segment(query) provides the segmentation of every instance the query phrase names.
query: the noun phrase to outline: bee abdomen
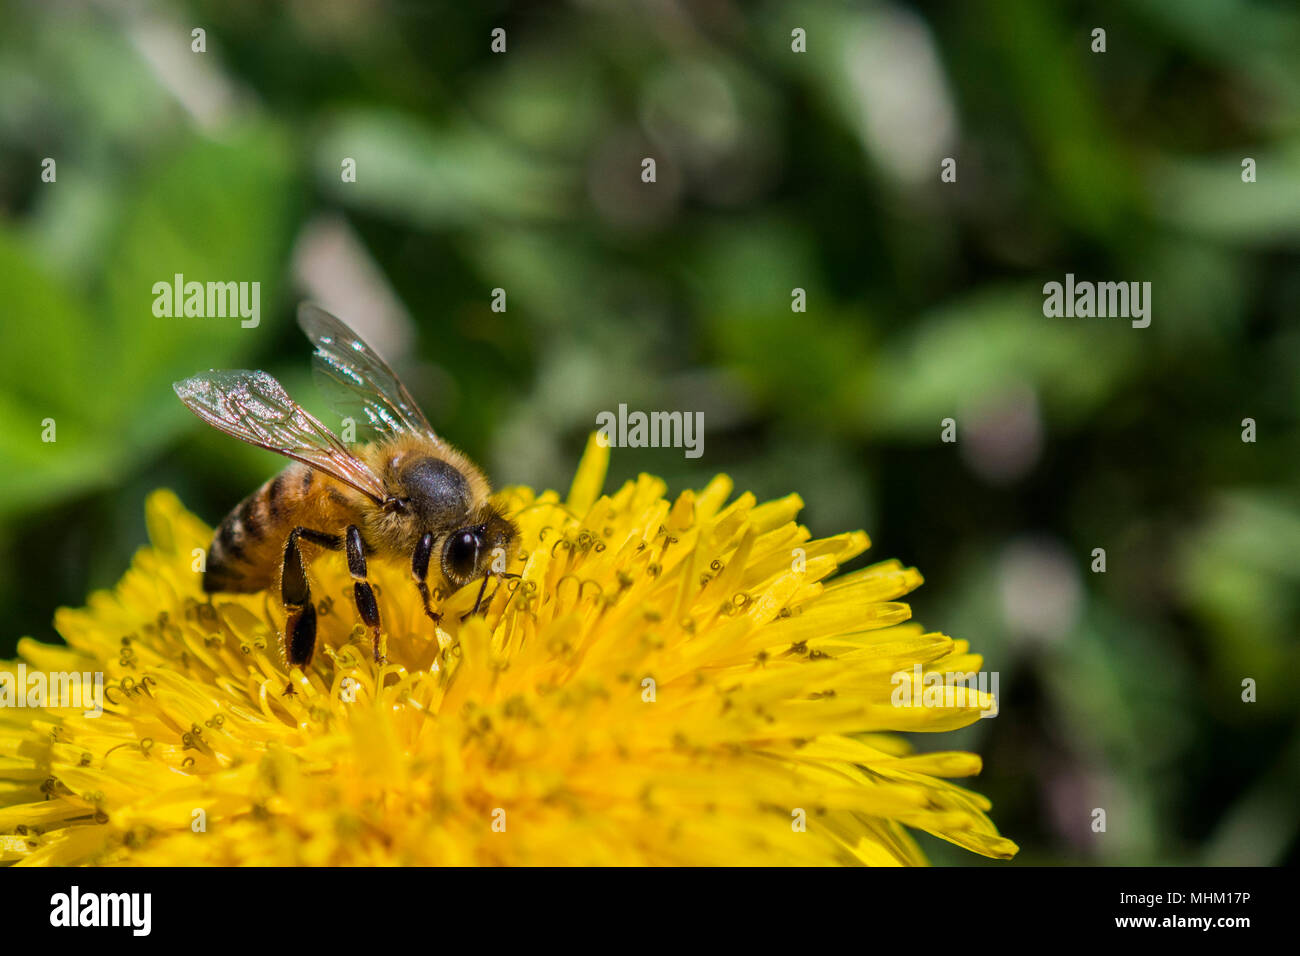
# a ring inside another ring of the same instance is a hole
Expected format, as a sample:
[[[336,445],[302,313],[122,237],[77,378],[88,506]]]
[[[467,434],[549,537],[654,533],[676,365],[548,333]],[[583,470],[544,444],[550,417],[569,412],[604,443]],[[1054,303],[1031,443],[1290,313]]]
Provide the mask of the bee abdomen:
[[[205,592],[253,592],[269,586],[274,580],[279,549],[287,532],[286,523],[290,516],[290,496],[302,496],[314,480],[311,469],[294,466],[279,474],[247,497],[228,514],[216,531],[208,554],[203,583]]]

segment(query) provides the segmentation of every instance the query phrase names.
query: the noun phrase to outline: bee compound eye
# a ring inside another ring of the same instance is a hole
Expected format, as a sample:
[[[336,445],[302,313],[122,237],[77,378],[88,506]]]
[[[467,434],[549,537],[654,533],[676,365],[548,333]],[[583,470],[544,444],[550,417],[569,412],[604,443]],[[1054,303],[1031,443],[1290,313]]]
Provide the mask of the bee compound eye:
[[[449,578],[459,582],[463,582],[473,576],[477,568],[478,558],[482,545],[479,535],[471,530],[462,530],[451,535],[444,551],[444,570]]]

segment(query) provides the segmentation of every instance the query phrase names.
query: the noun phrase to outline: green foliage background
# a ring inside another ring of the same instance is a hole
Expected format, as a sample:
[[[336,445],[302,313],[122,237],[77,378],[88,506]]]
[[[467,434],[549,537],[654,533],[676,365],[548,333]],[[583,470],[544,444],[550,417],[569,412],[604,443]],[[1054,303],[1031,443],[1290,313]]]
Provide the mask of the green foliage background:
[[[912,603],[921,622],[971,641],[1000,676],[1001,716],[921,747],[970,746],[986,757],[980,788],[1026,863],[1294,863],[1300,763],[1297,424],[1300,401],[1300,9],[1288,3],[1130,1],[1095,5],[1004,0],[933,3],[307,3],[9,4],[0,36],[0,449],[1,657],[23,633],[52,640],[51,612],[115,581],[144,539],[142,504],[149,489],[170,485],[210,523],[279,465],[201,425],[176,402],[169,383],[207,367],[264,367],[309,396],[308,351],[291,318],[305,286],[293,252],[310,223],[341,225],[409,316],[410,350],[393,356],[440,430],[486,464],[496,480],[564,488],[597,411],[618,408],[704,410],[707,444],[698,462],[671,450],[617,450],[611,481],[652,470],[680,489],[725,470],[762,497],[799,491],[814,534],[866,527],[877,559],[897,555],[928,577]],[[1151,281],[1154,322],[1043,318],[1041,285],[1069,272],[1082,279]],[[153,316],[151,286],[180,272],[188,278],[261,282],[262,324]],[[934,840],[925,843],[936,862],[978,862]],[[939,183],[939,157],[958,159],[958,183]],[[941,418],[958,419],[958,444],[939,442]],[[640,183],[641,157],[657,157],[658,183]],[[1093,27],[1107,28],[1108,52],[1088,51]],[[492,28],[507,29],[508,53],[489,52]],[[191,28],[207,29],[208,53],[190,52]],[[1108,832],[1091,832],[1091,808],[1107,808]],[[343,156],[357,159],[357,182],[339,181]],[[807,289],[808,312],[790,312],[792,288]],[[1239,701],[1244,677],[1258,681],[1258,703]],[[57,159],[57,183],[40,182],[42,158]],[[792,28],[807,30],[807,54],[791,53]],[[508,312],[490,311],[492,288],[507,289]],[[1258,183],[1240,181],[1245,156],[1258,161]],[[1107,573],[1089,571],[1095,547],[1107,549]],[[57,443],[40,441],[43,419],[57,420]],[[1240,441],[1245,417],[1257,421],[1258,442]]]

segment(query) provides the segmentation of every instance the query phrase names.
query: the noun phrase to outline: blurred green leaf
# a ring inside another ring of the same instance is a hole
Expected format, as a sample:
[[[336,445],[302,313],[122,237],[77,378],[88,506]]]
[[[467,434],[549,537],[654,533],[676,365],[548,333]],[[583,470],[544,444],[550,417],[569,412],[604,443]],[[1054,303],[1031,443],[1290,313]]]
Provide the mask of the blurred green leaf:
[[[863,428],[929,441],[938,434],[939,422],[1013,381],[1033,385],[1051,417],[1066,423],[1086,418],[1138,365],[1141,338],[1124,319],[1067,319],[1043,317],[1041,290],[991,288],[923,316],[915,327],[890,338],[872,367],[862,378],[858,412]]]
[[[467,124],[441,130],[416,117],[391,111],[351,109],[331,116],[313,152],[319,183],[336,200],[362,209],[379,211],[424,227],[468,225],[481,217],[530,218],[556,217],[573,202],[572,178],[565,169],[517,152],[503,138]],[[357,165],[356,182],[341,181],[342,159],[353,158]]]
[[[295,203],[285,145],[264,129],[247,131],[225,143],[195,140],[144,175],[111,236],[111,249],[103,265],[101,307],[87,305],[39,266],[12,230],[0,231],[0,300],[6,304],[6,339],[15,356],[0,392],[0,438],[18,466],[0,471],[0,513],[23,509],[82,489],[116,480],[122,470],[191,422],[170,388],[173,381],[208,367],[236,367],[270,334],[293,228]],[[153,314],[154,282],[170,282],[177,272],[190,281],[261,282],[262,326],[242,329],[239,318],[158,317]],[[41,442],[43,419],[56,420],[56,442]]]
[[[1300,144],[1290,144],[1284,149],[1256,150],[1246,146],[1236,154],[1211,159],[1183,157],[1171,158],[1155,165],[1149,174],[1154,210],[1162,219],[1197,234],[1222,241],[1243,244],[1266,244],[1284,241],[1293,245],[1300,239]],[[1248,156],[1256,160],[1256,183],[1243,183],[1241,161]]]
[[[1261,686],[1258,706],[1265,711],[1295,708],[1295,695],[1275,683],[1280,675],[1290,673],[1300,662],[1300,652],[1295,641],[1295,623],[1300,617],[1300,515],[1297,494],[1255,489],[1236,489],[1219,494],[1204,523],[1188,531],[1179,546],[1178,583],[1187,604],[1210,628],[1215,637],[1214,651],[1224,672],[1238,677],[1254,677]],[[1234,700],[1241,688],[1230,685],[1226,691]]]

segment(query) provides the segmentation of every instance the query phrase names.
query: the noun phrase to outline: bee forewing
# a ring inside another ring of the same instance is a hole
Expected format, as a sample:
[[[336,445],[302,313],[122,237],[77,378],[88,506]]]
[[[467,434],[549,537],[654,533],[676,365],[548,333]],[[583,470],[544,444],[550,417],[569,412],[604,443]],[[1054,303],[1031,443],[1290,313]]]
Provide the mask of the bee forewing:
[[[220,430],[246,442],[302,462],[347,484],[378,502],[385,497],[384,486],[368,466],[350,453],[344,443],[322,423],[290,398],[281,384],[267,372],[243,370],[211,370],[176,383],[173,387],[182,402],[201,418]]]

